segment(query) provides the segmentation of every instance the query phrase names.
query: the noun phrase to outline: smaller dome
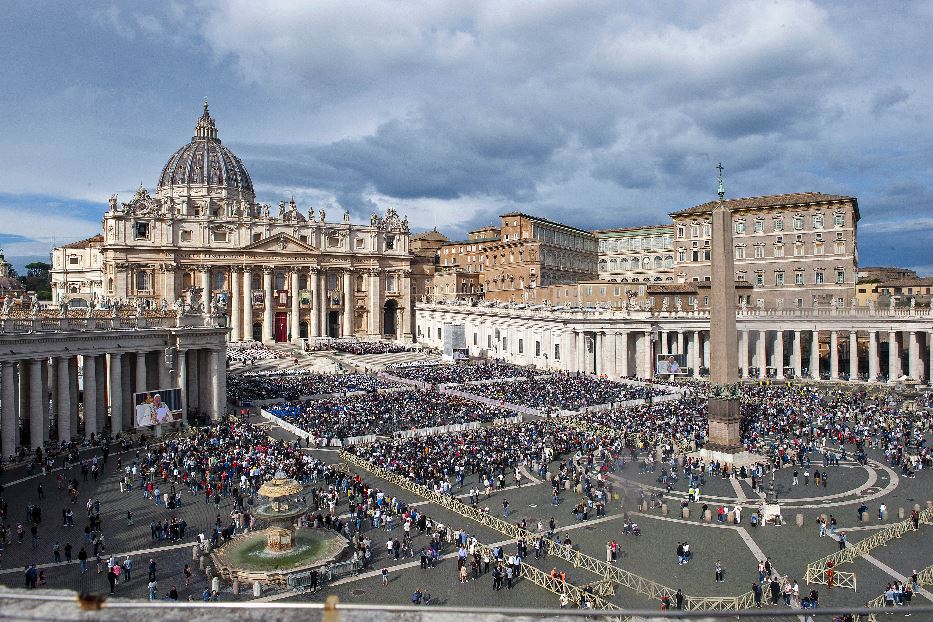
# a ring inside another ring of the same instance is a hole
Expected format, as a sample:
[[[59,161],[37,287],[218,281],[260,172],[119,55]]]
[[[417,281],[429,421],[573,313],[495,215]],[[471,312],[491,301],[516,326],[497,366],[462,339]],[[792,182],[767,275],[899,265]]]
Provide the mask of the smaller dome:
[[[254,196],[251,179],[241,160],[229,149],[221,143],[214,120],[209,114],[208,105],[205,100],[203,112],[196,125],[195,134],[190,143],[180,148],[171,156],[163,169],[158,185],[159,189],[177,186],[204,185],[238,190]]]

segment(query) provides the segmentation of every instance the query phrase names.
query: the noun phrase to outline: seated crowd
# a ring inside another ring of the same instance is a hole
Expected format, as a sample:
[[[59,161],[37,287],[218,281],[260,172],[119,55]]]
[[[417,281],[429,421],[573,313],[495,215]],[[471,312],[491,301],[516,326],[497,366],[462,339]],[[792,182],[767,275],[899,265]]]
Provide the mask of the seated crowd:
[[[589,406],[641,399],[648,399],[668,393],[664,389],[648,385],[639,385],[627,384],[587,375],[564,373],[551,373],[545,378],[531,378],[495,384],[471,385],[462,389],[472,394],[509,403],[547,410],[567,410],[574,411]]]
[[[344,352],[357,355],[396,353],[408,351],[412,348],[402,343],[381,340],[369,341],[347,338],[334,338],[330,339],[309,340],[305,341],[304,348],[305,352],[324,351],[331,351]]]
[[[227,360],[233,362],[240,362],[246,364],[251,364],[259,360],[285,359],[290,357],[287,353],[274,350],[259,342],[255,341],[232,341],[227,343]]]
[[[395,432],[414,429],[475,422],[486,422],[512,416],[508,411],[480,404],[469,400],[432,391],[403,390],[385,394],[370,393],[362,395],[289,404],[285,403],[269,407],[268,411],[320,439],[341,439],[373,434],[378,435],[390,435]]]
[[[227,389],[229,399],[236,403],[268,399],[295,401],[312,396],[342,394],[401,386],[399,384],[382,380],[375,376],[366,374],[325,374],[309,372],[304,370],[271,370],[227,375]]]
[[[507,363],[492,361],[467,364],[402,364],[387,366],[386,372],[395,376],[411,380],[415,380],[431,384],[457,384],[469,382],[491,380],[503,378],[528,377],[545,373],[538,370],[530,369]]]

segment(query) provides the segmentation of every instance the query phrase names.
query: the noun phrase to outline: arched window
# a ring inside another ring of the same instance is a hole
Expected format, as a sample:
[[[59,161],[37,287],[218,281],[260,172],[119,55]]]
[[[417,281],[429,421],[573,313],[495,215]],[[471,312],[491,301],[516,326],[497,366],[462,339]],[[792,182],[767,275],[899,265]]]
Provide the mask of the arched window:
[[[623,258],[619,260],[619,264],[620,270],[624,271],[629,269],[629,262],[628,258]]]
[[[669,255],[665,257],[664,263],[664,267],[667,268],[672,268],[673,266],[673,255]]]
[[[614,258],[609,260],[609,270],[612,271],[616,271],[618,267],[618,264],[617,259]]]
[[[605,271],[607,268],[607,263],[605,259],[603,259],[599,261],[599,268],[597,268],[601,271]]]
[[[650,269],[651,263],[651,261],[649,257],[644,257],[642,260],[642,268],[646,270]]]
[[[662,268],[663,262],[662,257],[658,256],[657,255],[654,259],[654,269],[658,269]]]

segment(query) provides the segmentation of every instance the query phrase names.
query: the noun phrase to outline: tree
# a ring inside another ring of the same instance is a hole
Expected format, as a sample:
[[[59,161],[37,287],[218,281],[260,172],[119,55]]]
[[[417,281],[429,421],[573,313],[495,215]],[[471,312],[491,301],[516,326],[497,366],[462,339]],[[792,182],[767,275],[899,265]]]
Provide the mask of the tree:
[[[48,280],[50,271],[52,267],[49,263],[38,261],[26,265],[28,278]]]

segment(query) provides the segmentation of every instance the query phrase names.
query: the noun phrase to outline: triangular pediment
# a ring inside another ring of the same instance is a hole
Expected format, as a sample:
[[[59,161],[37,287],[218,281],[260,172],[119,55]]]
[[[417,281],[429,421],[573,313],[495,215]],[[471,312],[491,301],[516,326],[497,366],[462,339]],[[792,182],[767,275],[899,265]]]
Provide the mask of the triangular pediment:
[[[289,234],[283,233],[278,233],[245,246],[242,250],[249,251],[284,253],[293,253],[297,252],[310,253],[318,253],[317,249],[310,245],[297,239]]]

